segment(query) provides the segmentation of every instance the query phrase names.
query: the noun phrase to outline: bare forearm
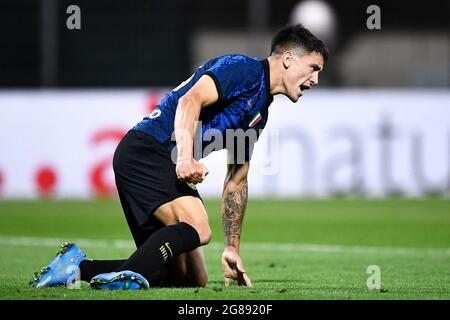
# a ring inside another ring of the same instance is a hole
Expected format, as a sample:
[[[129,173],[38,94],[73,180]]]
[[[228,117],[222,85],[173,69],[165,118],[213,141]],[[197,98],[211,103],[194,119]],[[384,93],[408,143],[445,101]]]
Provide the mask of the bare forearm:
[[[222,220],[224,232],[224,241],[226,247],[232,247],[239,251],[240,239],[242,228],[243,220],[247,203],[248,195],[248,186],[247,179],[244,179],[238,183],[230,182],[225,184],[225,186],[222,198]]]
[[[194,99],[189,98],[180,98],[175,117],[174,127],[175,131],[175,136],[177,145],[178,153],[178,160],[188,159],[193,158],[193,142],[196,123],[198,121],[201,108],[200,104]]]

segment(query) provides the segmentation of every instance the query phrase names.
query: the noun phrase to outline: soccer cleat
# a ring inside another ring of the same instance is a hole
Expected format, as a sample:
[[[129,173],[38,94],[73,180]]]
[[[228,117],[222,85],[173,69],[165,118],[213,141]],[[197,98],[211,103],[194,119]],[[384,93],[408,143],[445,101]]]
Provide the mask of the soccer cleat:
[[[71,284],[76,280],[76,274],[78,271],[80,262],[84,260],[86,256],[84,252],[78,248],[77,244],[64,242],[61,246],[61,249],[51,263],[47,266],[43,267],[40,271],[35,273],[32,281],[29,282],[30,286],[38,288],[67,286]]]
[[[101,290],[132,290],[149,289],[149,283],[141,274],[127,270],[116,272],[106,273],[98,275],[91,279],[90,284],[91,288]]]

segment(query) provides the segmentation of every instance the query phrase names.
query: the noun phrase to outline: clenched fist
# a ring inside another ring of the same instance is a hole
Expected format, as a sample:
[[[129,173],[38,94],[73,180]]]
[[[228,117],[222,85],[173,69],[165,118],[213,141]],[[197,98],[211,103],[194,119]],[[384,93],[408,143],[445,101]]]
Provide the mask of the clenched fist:
[[[209,172],[205,165],[199,162],[194,159],[187,159],[183,160],[177,161],[176,168],[176,172],[177,178],[181,181],[194,184],[201,183]]]

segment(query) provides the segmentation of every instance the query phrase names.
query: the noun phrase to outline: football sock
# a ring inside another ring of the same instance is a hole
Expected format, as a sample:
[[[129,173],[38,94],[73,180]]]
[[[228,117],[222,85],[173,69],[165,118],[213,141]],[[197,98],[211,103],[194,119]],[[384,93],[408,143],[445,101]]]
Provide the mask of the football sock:
[[[88,260],[86,259],[81,262],[79,266],[80,270],[80,274],[81,280],[89,282],[92,278],[99,274],[112,272],[125,262],[127,260]]]
[[[115,270],[118,271],[129,270],[140,274],[149,280],[153,273],[161,269],[172,259],[182,253],[191,251],[200,246],[200,241],[198,233],[191,225],[182,222],[177,224],[161,228],[150,236],[129,258],[129,259]]]
[[[92,278],[99,274],[113,272],[128,260],[86,260],[81,261],[80,266],[80,277],[82,281],[90,282]],[[164,267],[149,275],[147,279],[151,286],[157,286],[162,285],[164,281],[168,275],[168,267]]]

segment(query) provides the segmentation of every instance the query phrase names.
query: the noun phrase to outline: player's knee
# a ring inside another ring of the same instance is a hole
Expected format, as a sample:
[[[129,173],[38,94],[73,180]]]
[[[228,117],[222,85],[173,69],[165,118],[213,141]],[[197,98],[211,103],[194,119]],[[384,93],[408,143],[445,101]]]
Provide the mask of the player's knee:
[[[209,225],[208,218],[206,212],[201,212],[186,210],[185,208],[177,206],[172,210],[173,216],[172,214],[173,219],[171,220],[166,219],[166,223],[171,224],[177,223],[184,222],[190,225],[197,231],[200,241],[200,245],[204,245],[210,242],[212,237],[212,232]]]
[[[212,232],[210,228],[208,223],[200,225],[194,226],[194,227],[197,231],[199,236],[200,242],[201,245],[205,245],[209,243],[211,240],[212,236]]]
[[[197,217],[193,218],[192,216],[188,215],[188,216],[181,217],[180,222],[185,222],[191,225],[197,232],[199,237],[200,243],[200,245],[204,245],[208,244],[211,240],[212,236],[212,232],[208,222],[208,220],[207,216],[205,217],[200,217],[202,218]]]

